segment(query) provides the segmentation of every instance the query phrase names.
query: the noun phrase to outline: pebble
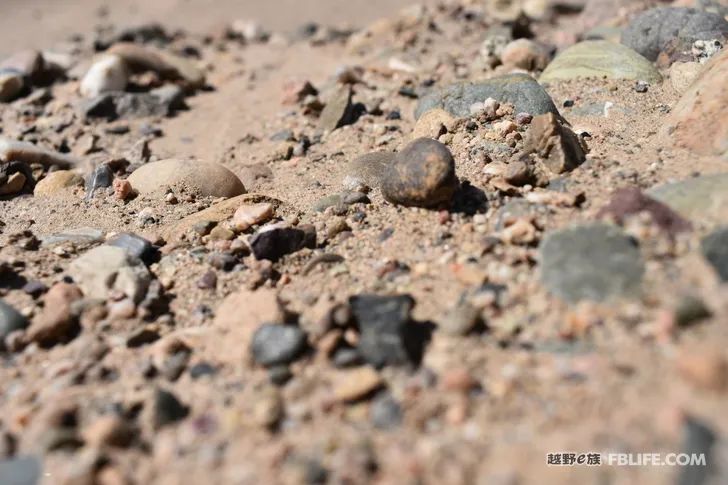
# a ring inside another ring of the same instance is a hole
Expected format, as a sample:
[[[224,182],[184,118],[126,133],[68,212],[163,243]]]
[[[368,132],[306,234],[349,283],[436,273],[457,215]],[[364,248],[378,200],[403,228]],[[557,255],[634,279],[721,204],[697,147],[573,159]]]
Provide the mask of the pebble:
[[[102,164],[95,168],[91,174],[86,179],[85,184],[86,198],[92,198],[97,190],[98,189],[111,187],[114,177],[110,167],[106,164]]]
[[[298,358],[306,348],[307,344],[307,340],[305,332],[298,327],[293,325],[280,324],[274,323],[265,323],[258,328],[254,333],[251,345],[251,352],[255,362],[266,367],[270,367],[278,365],[289,364]]]
[[[112,184],[113,188],[115,197],[120,200],[123,201],[127,199],[132,195],[133,189],[131,185],[128,180],[124,179],[120,179],[116,178]]]
[[[4,69],[17,71],[24,77],[30,80],[34,84],[39,84],[44,80],[42,79],[46,67],[46,63],[42,54],[35,50],[23,50],[16,53],[5,59],[0,65],[0,70]]]
[[[104,245],[92,249],[80,256],[69,265],[68,273],[80,287],[87,298],[106,300],[113,293],[120,293],[138,303],[142,300],[151,280],[151,275],[141,260],[130,255],[125,248]]]
[[[42,238],[43,245],[45,246],[59,244],[69,242],[79,245],[85,245],[101,241],[104,236],[104,231],[95,228],[85,227],[75,229],[71,229]]]
[[[540,82],[549,82],[581,78],[602,78],[640,80],[658,84],[661,80],[661,75],[650,61],[628,47],[606,41],[596,40],[594,41],[583,41],[568,48],[559,54],[548,66],[539,78]]]
[[[5,345],[4,344],[5,338],[12,332],[26,328],[28,324],[27,319],[16,310],[12,306],[1,300],[0,301],[0,350],[4,349]]]
[[[72,307],[74,303],[82,298],[81,291],[76,285],[62,282],[52,286],[43,298],[44,307],[41,313],[35,317],[27,331],[27,338],[44,346],[49,346],[72,337],[77,327],[76,318]]]
[[[570,303],[574,303],[583,300],[603,301],[620,297],[635,297],[639,295],[644,268],[644,264],[638,247],[635,242],[615,227],[604,224],[597,223],[577,226],[552,232],[546,236],[539,248],[541,279],[546,288],[557,296]]]
[[[377,395],[371,404],[369,411],[369,417],[370,421],[375,428],[386,430],[390,430],[399,426],[403,419],[403,412],[401,406],[389,392],[384,392]]]
[[[722,282],[728,282],[728,227],[724,226],[715,230],[702,239],[701,244],[701,250],[704,257],[713,268]]]
[[[394,160],[395,154],[390,152],[372,152],[360,156],[350,161],[345,170],[345,176],[343,180],[343,185],[345,189],[353,191],[365,191],[371,188],[378,188],[388,165]]]
[[[134,233],[124,232],[116,235],[107,240],[106,244],[110,246],[117,247],[124,249],[131,257],[140,259],[147,264],[151,264],[158,254],[150,241]]]
[[[189,408],[185,405],[171,392],[157,388],[154,394],[153,401],[153,422],[154,428],[158,430],[162,428],[173,424],[185,418],[189,413]]]
[[[15,100],[21,93],[24,87],[24,82],[22,74],[18,71],[7,69],[0,69],[0,102],[9,102]]]
[[[66,170],[58,170],[49,173],[36,184],[33,195],[47,197],[57,194],[68,188],[74,188],[83,185],[83,178],[79,175],[72,171]]]
[[[428,111],[435,108],[441,108],[458,117],[470,117],[470,105],[491,98],[503,103],[513,104],[517,112],[526,112],[534,115],[548,113],[558,114],[558,110],[549,95],[536,80],[526,74],[509,74],[473,84],[455,84],[436,90],[422,97],[415,111],[415,117],[418,118]]]
[[[630,47],[651,61],[657,60],[659,54],[672,42],[676,41],[680,43],[690,45],[697,40],[725,39],[728,34],[728,22],[719,15],[701,10],[690,8],[657,7],[646,11],[636,16],[622,32],[621,43]]]
[[[213,271],[206,271],[203,275],[197,282],[197,287],[204,290],[209,290],[217,288],[217,274]]]
[[[382,378],[376,370],[368,366],[363,366],[355,369],[340,371],[334,376],[334,398],[337,402],[348,403],[356,402],[365,398],[380,388],[384,383]]]
[[[628,187],[614,191],[608,204],[597,213],[597,218],[607,216],[620,225],[624,225],[628,217],[648,213],[653,223],[666,233],[673,237],[679,233],[691,230],[691,224],[665,204],[645,195],[638,187]]]
[[[246,190],[242,183],[235,174],[220,164],[198,161],[174,159],[168,159],[146,164],[140,167],[131,174],[128,179],[134,190],[141,194],[151,194],[157,192],[165,192],[168,188],[192,191],[202,196],[221,197],[227,198],[245,194]]]
[[[25,186],[28,179],[23,173],[18,171],[11,174],[7,179],[7,181],[4,185],[0,186],[0,196],[17,194],[21,192]]]
[[[686,295],[681,297],[674,311],[674,318],[675,322],[679,327],[684,328],[711,317],[712,313],[702,298],[692,295]]]
[[[229,229],[218,225],[211,230],[209,234],[209,239],[215,241],[232,241],[235,237],[235,233]]]
[[[576,134],[558,121],[555,115],[549,113],[533,117],[522,146],[525,153],[536,153],[544,162],[551,172],[558,174],[572,170],[584,162],[586,156]]]
[[[435,108],[423,113],[417,120],[411,134],[411,139],[415,139],[424,137],[428,138],[437,139],[442,135],[449,132],[454,132],[458,119],[451,114],[444,110],[439,108]]]
[[[390,202],[401,205],[423,207],[432,207],[450,202],[458,186],[458,182],[455,172],[455,162],[448,148],[437,141],[426,138],[420,138],[413,141],[397,154],[385,171],[381,186],[383,196]]]
[[[465,301],[461,301],[450,309],[439,324],[439,328],[449,335],[458,336],[464,336],[471,333],[483,325],[483,319],[481,310]]]
[[[107,53],[120,57],[127,65],[133,69],[154,71],[164,78],[174,80],[184,80],[190,88],[201,88],[205,82],[205,73],[188,60],[165,51],[150,46],[126,42],[120,42],[108,49]]]
[[[357,349],[366,362],[376,368],[393,365],[417,364],[421,357],[420,353],[424,343],[417,324],[412,322],[410,314],[415,303],[413,298],[408,295],[390,296],[359,295],[349,298],[352,313],[360,332],[360,337]]]
[[[95,60],[81,81],[79,89],[82,96],[89,98],[95,97],[103,93],[117,91],[124,91],[128,83],[129,77],[128,69],[125,63],[119,56],[113,55],[104,55]]]
[[[234,213],[231,223],[231,228],[238,232],[243,232],[247,230],[252,226],[264,223],[270,220],[273,216],[275,211],[273,205],[269,203],[257,203],[259,204],[245,205],[240,206]]]
[[[315,248],[316,244],[316,233],[313,227],[304,229],[300,228],[272,226],[263,228],[249,239],[249,244],[254,255],[258,260],[265,259],[275,262],[285,255],[293,253],[305,247],[311,248]]]
[[[343,87],[338,89],[330,98],[320,115],[318,123],[318,132],[324,133],[333,131],[345,125],[353,123],[355,117],[353,106],[351,100],[351,88],[347,87]]]
[[[678,93],[683,94],[698,76],[701,71],[703,66],[696,62],[675,62],[670,66],[669,73],[670,82],[672,86]]]
[[[542,45],[530,39],[521,38],[513,41],[506,45],[501,53],[501,60],[504,65],[511,68],[517,68],[529,71],[543,70],[548,64],[550,60],[550,56],[548,50]]]

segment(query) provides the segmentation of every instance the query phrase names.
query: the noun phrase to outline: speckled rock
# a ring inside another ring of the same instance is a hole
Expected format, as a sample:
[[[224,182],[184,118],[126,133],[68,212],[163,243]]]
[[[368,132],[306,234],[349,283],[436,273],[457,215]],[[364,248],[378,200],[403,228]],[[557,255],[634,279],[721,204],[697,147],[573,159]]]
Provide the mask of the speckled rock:
[[[415,109],[415,117],[418,118],[427,111],[436,108],[441,108],[458,117],[465,117],[470,115],[470,106],[477,102],[483,102],[490,97],[502,103],[506,102],[514,105],[516,112],[523,112],[535,115],[551,112],[558,115],[558,111],[549,95],[536,80],[526,74],[509,74],[473,84],[461,83],[451,85],[433,91],[422,98]]]
[[[129,75],[126,64],[119,56],[113,55],[105,55],[95,60],[80,82],[79,90],[82,96],[89,98],[97,96],[103,93],[117,91],[124,91],[128,83]]]
[[[251,345],[251,353],[256,363],[268,367],[289,363],[295,360],[302,352],[306,346],[306,335],[298,326],[271,323],[267,323],[260,326],[254,333]]]
[[[426,111],[420,116],[415,125],[411,134],[411,140],[424,137],[437,139],[443,134],[453,131],[457,121],[455,117],[443,109],[437,108]]]
[[[543,283],[550,292],[570,303],[574,303],[581,300],[604,301],[621,297],[635,297],[639,295],[644,266],[640,251],[635,242],[614,226],[599,223],[572,227],[550,233],[543,241],[539,249],[541,278]]]
[[[34,191],[34,196],[51,196],[60,192],[64,191],[64,189],[78,187],[83,185],[83,178],[75,172],[67,170],[59,170],[50,173],[36,184]]]
[[[390,152],[374,152],[362,155],[354,159],[347,165],[343,182],[343,186],[349,190],[358,190],[368,188],[379,188],[385,170],[395,157],[395,154]]]
[[[352,122],[353,112],[351,97],[351,89],[348,87],[343,87],[333,93],[327,102],[319,118],[318,127],[318,132],[330,132],[340,127]]]
[[[143,298],[151,280],[151,275],[142,261],[132,256],[123,248],[105,245],[91,249],[72,262],[69,266],[68,273],[81,288],[85,297],[106,300],[112,292],[120,292],[138,303]]]
[[[697,9],[685,8],[657,7],[642,13],[634,18],[622,33],[621,42],[652,61],[656,60],[661,51],[671,42],[677,40],[689,45],[696,40],[724,39],[728,34],[728,21],[716,14]]]
[[[570,47],[559,54],[546,68],[539,79],[542,82],[551,82],[561,80],[592,77],[601,78],[642,80],[653,83],[661,81],[661,76],[654,66],[647,59],[628,47],[610,42],[599,40],[581,42]]]
[[[128,179],[134,189],[141,194],[147,194],[166,190],[166,188],[185,189],[203,196],[224,197],[232,197],[246,193],[245,187],[236,175],[220,164],[190,160],[168,159],[143,165],[131,174]]]
[[[406,206],[433,207],[450,201],[457,187],[457,182],[454,160],[448,148],[439,142],[428,138],[420,138],[407,145],[402,151],[398,153],[390,165],[386,168],[381,185],[382,194],[390,202]]]

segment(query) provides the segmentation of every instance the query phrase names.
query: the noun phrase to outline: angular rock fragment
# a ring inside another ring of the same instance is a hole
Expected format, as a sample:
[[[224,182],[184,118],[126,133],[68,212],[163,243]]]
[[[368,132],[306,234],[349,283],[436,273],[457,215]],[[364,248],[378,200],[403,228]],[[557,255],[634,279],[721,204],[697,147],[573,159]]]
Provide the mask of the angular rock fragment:
[[[525,153],[535,153],[553,173],[558,174],[572,170],[581,164],[586,158],[583,148],[576,134],[570,129],[559,122],[554,114],[548,113],[534,117],[526,135],[523,146]]]

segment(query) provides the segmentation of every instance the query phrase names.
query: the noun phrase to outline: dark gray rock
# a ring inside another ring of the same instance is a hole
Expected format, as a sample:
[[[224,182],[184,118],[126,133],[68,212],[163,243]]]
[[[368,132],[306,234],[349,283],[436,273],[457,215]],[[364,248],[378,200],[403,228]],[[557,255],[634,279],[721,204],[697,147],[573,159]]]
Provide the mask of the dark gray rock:
[[[723,227],[714,231],[705,237],[701,242],[701,249],[704,257],[714,269],[723,283],[728,281],[728,227]]]
[[[370,421],[374,427],[381,429],[393,429],[400,425],[402,421],[402,410],[400,405],[388,392],[383,392],[376,397],[372,403],[369,412]]]
[[[21,456],[6,460],[0,460],[0,482],[4,485],[36,485],[41,482],[42,463],[36,456]]]
[[[353,316],[360,332],[360,338],[357,349],[366,362],[378,369],[388,365],[417,365],[421,359],[425,344],[429,337],[424,324],[418,324],[412,321],[410,314],[415,302],[410,295],[387,296],[367,295],[358,295],[350,298],[349,302]]]
[[[455,162],[448,148],[438,141],[428,138],[419,138],[408,145],[396,155],[393,161],[386,167],[381,184],[381,190],[384,198],[393,203],[407,206],[428,207],[433,207],[450,202],[457,188],[458,183],[455,171]]]
[[[697,40],[725,39],[728,35],[728,21],[716,14],[697,9],[689,8],[658,7],[647,11],[635,17],[622,33],[621,42],[641,54],[648,59],[654,61],[663,50],[672,42],[678,42],[686,46]]]
[[[306,333],[297,326],[281,324],[262,324],[256,331],[251,342],[251,349],[253,357],[256,363],[268,367],[291,363],[305,350],[307,343]]]
[[[640,251],[635,242],[615,226],[598,223],[578,226],[553,232],[545,238],[540,247],[541,280],[548,290],[568,302],[572,303],[583,300],[603,301],[618,297],[633,297],[639,294],[644,267]]]
[[[249,243],[252,251],[256,259],[266,259],[275,262],[285,255],[293,253],[305,247],[314,248],[316,244],[316,234],[314,228],[305,226],[301,228],[283,227],[266,228],[257,233],[250,238]]]
[[[333,93],[323,110],[319,118],[318,127],[318,132],[331,132],[338,128],[347,124],[351,124],[354,120],[354,111],[351,99],[351,89],[348,87],[343,87]]]
[[[482,102],[488,98],[492,98],[502,103],[506,102],[513,104],[517,113],[527,113],[534,115],[549,113],[558,114],[558,110],[549,95],[536,80],[526,74],[510,74],[490,79],[476,84],[454,84],[434,91],[424,96],[419,102],[415,111],[415,117],[419,118],[424,112],[434,108],[441,108],[458,117],[465,117],[470,115],[470,106],[476,102]]]
[[[112,246],[119,247],[127,251],[128,254],[141,260],[148,264],[154,261],[158,253],[153,246],[150,241],[136,234],[126,232],[124,233],[119,233],[108,240],[106,244]]]
[[[21,330],[27,327],[28,323],[26,318],[18,312],[15,308],[1,300],[0,301],[0,350],[4,349],[4,340],[12,331]]]
[[[157,389],[154,395],[153,410],[154,414],[153,416],[155,429],[159,429],[184,419],[189,414],[189,408],[178,400],[176,396],[170,392],[162,389]]]

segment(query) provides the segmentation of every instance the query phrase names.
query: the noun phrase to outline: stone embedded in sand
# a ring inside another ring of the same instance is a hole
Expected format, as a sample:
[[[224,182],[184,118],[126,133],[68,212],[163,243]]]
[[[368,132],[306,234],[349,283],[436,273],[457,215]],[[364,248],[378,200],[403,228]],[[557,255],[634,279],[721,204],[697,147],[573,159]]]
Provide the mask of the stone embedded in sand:
[[[534,117],[527,132],[523,145],[525,153],[536,153],[553,173],[558,174],[572,170],[582,163],[585,159],[585,154],[576,134],[558,121],[555,115],[549,113]]]
[[[548,64],[550,60],[549,51],[542,45],[530,39],[521,38],[513,41],[506,45],[501,54],[501,60],[504,65],[509,67],[522,69],[530,71],[539,70],[543,70]]]
[[[18,97],[23,89],[24,85],[23,74],[17,71],[8,69],[2,69],[0,72],[0,102],[8,102],[12,101]]]
[[[34,191],[34,196],[52,196],[68,188],[74,188],[83,185],[83,178],[75,172],[68,170],[59,170],[50,173],[36,184]]]
[[[552,232],[543,241],[539,249],[542,282],[550,292],[570,303],[575,303],[582,300],[603,301],[621,297],[634,297],[638,296],[644,271],[644,264],[638,247],[635,242],[616,227],[604,224],[597,224],[582,225]]]
[[[234,213],[231,223],[231,227],[235,230],[239,232],[245,231],[254,225],[266,222],[272,218],[275,212],[272,204],[268,203],[261,203],[257,204],[240,206]]]
[[[705,237],[701,242],[701,249],[704,257],[709,262],[723,282],[728,282],[728,227],[724,226],[714,231]]]
[[[726,108],[728,101],[728,49],[714,57],[704,66],[702,71],[673,108],[663,127],[661,135],[665,141],[687,148],[696,153],[703,155],[715,155],[728,157],[728,112]]]
[[[134,233],[122,232],[108,239],[106,243],[107,245],[123,249],[131,256],[139,259],[148,264],[152,262],[157,254],[157,252],[150,241]]]
[[[340,127],[349,124],[353,123],[353,106],[351,100],[352,95],[350,87],[341,87],[331,95],[319,118],[318,127],[318,132],[331,132]]]
[[[37,163],[46,166],[50,166],[54,165],[60,168],[69,168],[78,164],[78,160],[76,158],[40,147],[31,143],[13,140],[6,137],[0,136],[0,161],[17,161],[29,164]]]
[[[534,115],[548,113],[558,114],[558,110],[549,95],[535,79],[525,74],[510,74],[497,77],[474,84],[453,84],[434,91],[424,96],[419,102],[415,111],[415,117],[419,118],[424,113],[434,108],[441,108],[458,117],[465,117],[470,116],[470,106],[478,102],[482,102],[491,97],[501,103],[509,103],[514,105],[516,112],[524,112]]]
[[[337,402],[350,403],[361,400],[371,395],[385,384],[383,379],[376,370],[368,366],[362,366],[354,369],[339,371],[334,375],[334,391],[333,389],[334,398]]]
[[[453,132],[457,123],[458,119],[443,109],[436,108],[427,111],[420,116],[416,123],[410,136],[412,140],[423,137],[437,139],[442,135],[449,132]]]
[[[648,190],[647,194],[669,206],[688,220],[715,223],[725,222],[725,217],[728,212],[728,173],[718,173],[689,178],[682,181],[661,185]]]
[[[559,54],[548,66],[539,78],[540,82],[548,82],[589,77],[600,78],[641,80],[653,83],[661,82],[661,76],[657,70],[650,61],[628,47],[607,41],[596,40],[594,41],[583,41],[568,48]]]
[[[14,308],[2,300],[0,300],[0,350],[4,349],[4,343],[5,339],[11,332],[24,329],[28,324],[27,319]]]
[[[53,285],[44,297],[44,307],[42,312],[36,316],[27,331],[28,339],[41,345],[52,345],[60,341],[66,340],[72,336],[77,325],[76,317],[73,313],[72,305],[83,296],[78,286],[62,282]]]
[[[113,293],[121,293],[137,302],[142,300],[151,281],[151,275],[141,260],[132,256],[123,248],[104,245],[92,249],[80,256],[69,265],[68,273],[81,288],[85,297],[90,298],[105,300]]]
[[[306,334],[298,326],[272,323],[267,323],[260,326],[254,333],[251,345],[251,353],[255,362],[266,367],[289,364],[299,357],[305,348],[307,343]]]
[[[142,194],[147,194],[164,191],[168,188],[188,190],[202,196],[223,197],[229,198],[246,193],[245,187],[235,174],[220,164],[191,160],[168,159],[146,164],[134,171],[128,178],[134,190]]]
[[[728,22],[719,15],[701,10],[690,8],[659,7],[651,9],[636,16],[622,32],[621,42],[653,62],[669,43],[676,40],[686,45],[691,44],[697,40],[725,39],[728,35]]]
[[[188,60],[158,49],[146,45],[124,42],[119,42],[105,52],[118,56],[133,70],[151,70],[163,77],[174,80],[179,79],[183,80],[192,88],[198,88],[204,85],[205,79],[204,73]]]
[[[350,161],[345,170],[345,175],[342,184],[348,190],[365,190],[371,188],[379,188],[381,180],[388,166],[394,158],[396,154],[389,152],[372,152],[360,156]]]
[[[457,187],[458,182],[455,172],[455,162],[448,148],[438,141],[426,138],[421,138],[412,142],[399,152],[385,170],[381,185],[382,194],[390,202],[406,206],[433,207],[450,201]]]
[[[8,69],[18,71],[21,75],[35,83],[39,81],[45,68],[45,60],[40,52],[33,50],[24,50],[15,53],[0,63],[0,70]]]
[[[91,98],[107,92],[124,91],[127,85],[129,76],[128,70],[126,64],[119,56],[113,55],[105,55],[94,61],[81,81],[79,89],[82,96]]]

